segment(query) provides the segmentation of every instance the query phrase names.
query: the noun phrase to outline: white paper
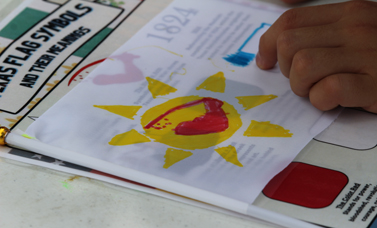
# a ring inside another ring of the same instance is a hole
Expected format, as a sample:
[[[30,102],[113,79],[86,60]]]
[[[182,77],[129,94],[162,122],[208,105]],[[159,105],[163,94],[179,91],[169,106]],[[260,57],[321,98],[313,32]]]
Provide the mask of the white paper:
[[[259,8],[237,2],[212,0],[200,1],[176,0],[141,30],[94,71],[80,84],[29,127],[27,133],[48,144],[91,156],[111,163],[205,190],[251,204],[270,179],[288,165],[304,146],[319,132],[326,128],[336,116],[326,114],[314,108],[307,99],[298,97],[290,91],[289,81],[277,69],[263,71],[256,67],[253,58],[256,54],[239,49],[262,24],[272,24],[280,14],[272,10]],[[120,140],[131,140],[128,145],[120,145]],[[229,56],[236,55],[241,52],[243,60],[239,55],[229,60]]]

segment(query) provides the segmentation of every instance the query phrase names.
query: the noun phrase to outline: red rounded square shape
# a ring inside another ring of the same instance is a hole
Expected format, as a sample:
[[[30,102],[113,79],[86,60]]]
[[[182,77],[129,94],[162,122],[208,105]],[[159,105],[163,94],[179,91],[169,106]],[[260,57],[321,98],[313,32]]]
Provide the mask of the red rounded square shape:
[[[269,198],[305,207],[310,208],[321,208],[329,206],[336,198],[348,182],[348,177],[344,174],[338,171],[328,169],[303,163],[293,162],[271,180],[264,189],[263,192]]]

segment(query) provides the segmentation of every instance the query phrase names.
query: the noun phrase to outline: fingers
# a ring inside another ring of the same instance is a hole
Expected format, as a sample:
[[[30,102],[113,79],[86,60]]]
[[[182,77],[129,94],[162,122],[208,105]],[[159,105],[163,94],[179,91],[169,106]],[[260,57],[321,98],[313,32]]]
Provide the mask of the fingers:
[[[293,4],[307,1],[309,0],[281,0],[284,2],[288,4]]]
[[[363,107],[361,107],[367,111],[374,113],[377,113],[377,100],[375,103],[369,106]]]
[[[360,74],[352,74],[346,73],[344,74],[335,74],[327,77],[316,83],[311,89],[309,95],[310,100],[313,105],[320,110],[325,111],[335,108],[339,105],[345,107],[365,107],[371,111],[377,111],[377,93],[376,88],[377,84],[374,78],[368,75]]]
[[[278,38],[277,43],[277,55],[280,68],[283,74],[289,78],[290,70],[293,58],[297,52],[303,49],[315,48],[336,47],[343,45],[342,37],[337,36],[337,29],[335,24],[331,24],[329,25],[319,26],[288,30],[283,32]]]
[[[285,76],[289,77],[292,89],[298,96],[309,96],[313,105],[321,110],[328,110],[340,105],[346,107],[361,107],[369,111],[377,113],[377,65],[373,62],[377,55],[377,47],[375,41],[377,34],[376,25],[377,11],[377,3],[366,1],[359,1],[355,0],[343,3],[302,8],[290,10],[283,14],[261,37],[256,62],[261,69],[271,69],[278,60],[282,72]],[[283,0],[288,2],[297,0]]]
[[[356,51],[352,49],[340,48],[312,48],[310,49],[304,49],[297,52],[293,58],[290,70],[290,82],[292,90],[297,96],[307,97],[312,86],[327,76],[344,72],[353,73],[359,73],[363,72],[365,64],[363,60],[369,58],[362,55],[367,55],[367,53],[360,53],[361,57],[356,59],[354,58]]]
[[[262,36],[260,40],[259,46],[259,50],[256,61],[257,65],[262,69],[270,69],[276,64],[277,60],[277,42],[278,38],[282,33],[284,31],[298,28],[309,27],[324,25],[333,23],[339,20],[342,15],[342,11],[339,10],[339,6],[336,4],[328,4],[330,5],[325,5],[292,9],[285,12]]]

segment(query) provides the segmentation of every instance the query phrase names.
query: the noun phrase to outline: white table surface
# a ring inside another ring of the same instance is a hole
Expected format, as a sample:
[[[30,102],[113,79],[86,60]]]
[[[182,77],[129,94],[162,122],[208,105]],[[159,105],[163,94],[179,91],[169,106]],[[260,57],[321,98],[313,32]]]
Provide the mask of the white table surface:
[[[256,221],[251,221],[188,205],[141,192],[132,190],[83,177],[75,177],[70,174],[0,158],[0,228],[21,228],[25,227],[46,228],[87,228],[123,227],[142,228],[150,227],[179,228],[199,227],[234,228],[269,228],[273,226]],[[0,0],[0,18],[4,17],[9,11],[17,6],[23,0]],[[315,0],[298,6],[340,2],[345,0]],[[264,0],[264,1],[283,6],[286,5],[278,0]]]

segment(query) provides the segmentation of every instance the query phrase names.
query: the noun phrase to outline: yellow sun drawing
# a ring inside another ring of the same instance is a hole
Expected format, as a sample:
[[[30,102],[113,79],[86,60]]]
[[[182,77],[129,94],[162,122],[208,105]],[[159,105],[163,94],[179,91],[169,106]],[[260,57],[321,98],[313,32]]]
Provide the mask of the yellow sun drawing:
[[[145,111],[140,117],[140,123],[143,128],[144,132],[139,132],[134,129],[114,136],[109,142],[109,145],[116,146],[123,146],[141,143],[156,142],[164,144],[170,147],[166,151],[164,168],[166,169],[194,154],[188,150],[204,149],[214,147],[214,151],[226,161],[238,167],[243,167],[243,165],[238,159],[236,148],[231,145],[224,147],[215,147],[230,138],[241,128],[242,124],[241,116],[234,107],[233,105],[212,97],[202,97],[195,95],[190,96],[176,97],[168,100]],[[252,120],[244,134],[247,137],[292,137],[292,133],[280,126],[269,122],[260,122]],[[218,72],[204,80],[196,89],[200,90],[204,89],[216,93],[224,93],[226,85],[226,78],[223,72]],[[95,108],[99,108],[124,117],[133,120],[142,106],[106,105],[94,105]],[[277,95],[270,95],[244,96],[236,97],[244,110],[248,110],[256,107],[277,98]],[[178,90],[177,89],[158,80],[146,77],[149,91],[154,98],[159,97],[174,93]]]

